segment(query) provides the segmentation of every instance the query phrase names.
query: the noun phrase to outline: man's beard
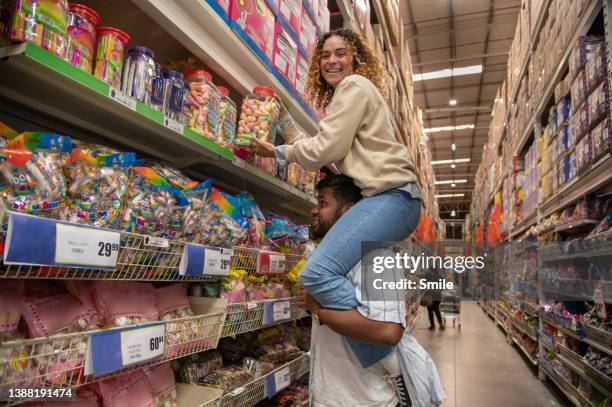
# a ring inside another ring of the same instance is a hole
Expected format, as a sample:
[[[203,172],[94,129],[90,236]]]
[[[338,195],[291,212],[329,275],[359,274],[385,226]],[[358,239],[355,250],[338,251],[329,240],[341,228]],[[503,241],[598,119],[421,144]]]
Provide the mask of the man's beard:
[[[316,240],[324,238],[325,236],[337,221],[342,215],[341,211],[342,210],[338,209],[335,214],[333,219],[329,222],[322,222],[321,219],[318,219],[318,229],[310,228],[310,235],[311,239]]]

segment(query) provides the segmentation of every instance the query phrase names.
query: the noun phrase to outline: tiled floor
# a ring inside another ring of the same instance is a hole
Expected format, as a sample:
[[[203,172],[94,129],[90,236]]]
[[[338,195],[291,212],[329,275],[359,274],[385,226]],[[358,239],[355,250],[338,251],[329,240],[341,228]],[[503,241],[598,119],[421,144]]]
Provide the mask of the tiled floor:
[[[444,331],[437,330],[431,332],[427,329],[429,325],[426,309],[422,308],[416,329],[413,334],[434,359],[448,396],[447,400],[443,403],[442,407],[537,407],[568,406],[567,402],[550,390],[549,386],[538,380],[536,370],[531,368],[522,357],[517,348],[507,343],[502,332],[475,302],[466,302],[462,304],[461,321],[461,331],[449,327]]]

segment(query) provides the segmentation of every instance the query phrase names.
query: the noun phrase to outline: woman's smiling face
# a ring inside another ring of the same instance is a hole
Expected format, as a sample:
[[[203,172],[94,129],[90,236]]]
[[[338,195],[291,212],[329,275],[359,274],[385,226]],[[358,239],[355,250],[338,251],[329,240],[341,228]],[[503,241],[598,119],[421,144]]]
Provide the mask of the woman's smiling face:
[[[351,74],[353,58],[346,40],[342,37],[337,35],[333,35],[325,41],[320,56],[320,70],[324,80],[334,88],[347,76]]]

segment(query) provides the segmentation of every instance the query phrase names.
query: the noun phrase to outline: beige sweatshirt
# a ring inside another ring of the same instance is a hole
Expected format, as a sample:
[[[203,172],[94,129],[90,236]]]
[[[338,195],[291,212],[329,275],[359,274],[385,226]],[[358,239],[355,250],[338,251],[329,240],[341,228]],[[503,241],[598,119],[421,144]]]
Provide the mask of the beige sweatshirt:
[[[414,171],[414,167],[406,147],[396,142],[385,101],[378,90],[371,81],[361,75],[349,75],[336,88],[332,100],[327,109],[325,118],[320,121],[318,134],[313,137],[307,137],[298,131],[294,124],[284,131],[283,137],[289,145],[283,150],[288,161],[297,163],[306,169],[313,171],[334,163],[341,173],[352,178],[365,196],[372,196],[417,180]]]

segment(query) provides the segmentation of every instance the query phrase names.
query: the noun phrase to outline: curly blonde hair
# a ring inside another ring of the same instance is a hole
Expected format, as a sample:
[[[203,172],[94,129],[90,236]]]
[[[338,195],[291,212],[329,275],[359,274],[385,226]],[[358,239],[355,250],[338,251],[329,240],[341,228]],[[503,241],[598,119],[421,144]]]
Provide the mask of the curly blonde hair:
[[[325,81],[321,73],[319,61],[323,47],[327,39],[333,36],[340,36],[346,41],[353,59],[352,73],[361,75],[370,80],[385,98],[387,92],[386,85],[387,74],[379,59],[373,51],[368,45],[364,37],[350,29],[343,28],[331,31],[323,35],[318,41],[312,56],[308,77],[306,97],[316,110],[322,111],[328,106],[332,99],[334,91],[334,88]]]

